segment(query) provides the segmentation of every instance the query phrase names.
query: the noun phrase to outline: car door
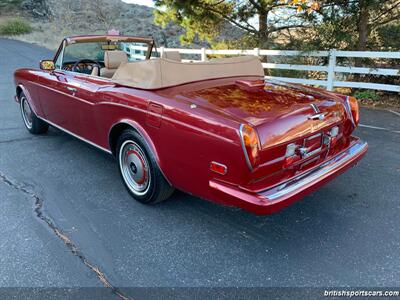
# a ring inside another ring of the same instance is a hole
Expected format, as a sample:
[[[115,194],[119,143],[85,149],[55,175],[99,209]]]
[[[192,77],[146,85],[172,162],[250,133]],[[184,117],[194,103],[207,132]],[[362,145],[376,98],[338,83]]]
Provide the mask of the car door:
[[[105,78],[90,76],[85,76],[85,81],[81,85],[79,89],[79,97],[83,100],[80,111],[80,119],[82,131],[82,137],[91,142],[96,143],[100,140],[100,134],[99,130],[102,128],[104,119],[101,119],[108,116],[99,116],[98,108],[99,104],[105,101],[111,101],[107,97],[98,93],[100,91],[104,88],[114,87],[116,84]]]
[[[61,128],[77,135],[81,135],[81,130],[79,112],[82,100],[79,97],[79,90],[84,80],[79,75],[72,72],[57,69],[50,72],[45,72],[39,79],[39,83],[42,87],[39,92],[40,100],[42,104],[44,114],[46,120]]]

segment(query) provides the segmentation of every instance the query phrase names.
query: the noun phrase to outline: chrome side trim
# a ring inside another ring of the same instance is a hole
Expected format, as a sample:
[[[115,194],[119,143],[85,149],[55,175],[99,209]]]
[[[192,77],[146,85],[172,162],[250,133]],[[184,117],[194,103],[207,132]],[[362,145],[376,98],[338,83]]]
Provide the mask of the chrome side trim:
[[[270,190],[267,190],[260,193],[263,196],[272,201],[296,190],[301,189],[314,181],[323,177],[331,171],[345,164],[352,159],[357,156],[361,153],[365,151],[368,146],[366,142],[360,140],[352,146],[332,159],[319,166],[315,169],[309,171]],[[270,194],[268,193],[272,190],[278,190]]]
[[[38,116],[38,118],[42,120],[52,126],[72,136],[97,148],[109,154],[112,154],[111,151],[96,144],[76,134],[75,134],[68,130],[60,126],[53,123],[54,122],[49,121],[46,119]]]

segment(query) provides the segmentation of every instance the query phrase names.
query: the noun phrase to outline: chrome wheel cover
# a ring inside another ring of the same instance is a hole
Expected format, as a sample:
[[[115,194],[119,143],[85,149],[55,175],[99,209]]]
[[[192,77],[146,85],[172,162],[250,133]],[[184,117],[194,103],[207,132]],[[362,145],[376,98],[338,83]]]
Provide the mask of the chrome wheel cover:
[[[143,151],[137,143],[131,140],[127,140],[121,145],[119,153],[119,160],[120,170],[123,178],[126,184],[132,193],[139,196],[146,194],[149,189],[151,180],[151,176],[150,172],[149,165],[147,158]]]
[[[31,108],[26,98],[24,96],[20,98],[21,104],[21,108],[23,120],[25,124],[25,125],[28,129],[32,129],[33,115],[32,109]]]

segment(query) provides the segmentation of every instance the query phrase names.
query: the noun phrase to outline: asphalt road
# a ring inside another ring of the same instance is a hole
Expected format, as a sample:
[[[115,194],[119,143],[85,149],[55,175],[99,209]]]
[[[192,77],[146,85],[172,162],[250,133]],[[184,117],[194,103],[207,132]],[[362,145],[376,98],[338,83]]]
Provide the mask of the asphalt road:
[[[235,208],[223,207],[177,191],[171,200],[156,206],[144,206],[132,200],[123,187],[115,162],[110,156],[53,128],[44,136],[31,136],[23,125],[18,106],[13,100],[15,91],[12,81],[12,74],[15,68],[37,66],[40,59],[51,58],[53,53],[40,47],[16,41],[0,39],[0,287],[101,287],[108,284],[119,288],[130,287],[376,287],[400,286],[400,117],[391,112],[366,109],[361,110],[361,123],[385,129],[362,127],[357,130],[357,135],[369,142],[369,152],[360,164],[316,192],[278,214],[263,217],[255,216]]]

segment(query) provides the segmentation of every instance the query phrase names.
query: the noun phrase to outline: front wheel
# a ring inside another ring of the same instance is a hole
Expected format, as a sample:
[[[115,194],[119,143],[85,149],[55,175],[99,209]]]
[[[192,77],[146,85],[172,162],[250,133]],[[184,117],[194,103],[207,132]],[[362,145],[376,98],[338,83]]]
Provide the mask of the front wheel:
[[[167,182],[158,166],[154,156],[151,150],[144,139],[134,130],[129,129],[124,131],[118,139],[117,148],[117,157],[119,170],[124,183],[128,191],[132,196],[133,198],[142,203],[149,204],[159,203],[170,197],[174,190],[174,188]]]
[[[39,134],[46,133],[48,129],[48,124],[38,118],[32,109],[27,99],[25,94],[22,92],[19,99],[21,112],[23,121],[24,121],[25,126],[30,133],[35,134]]]

